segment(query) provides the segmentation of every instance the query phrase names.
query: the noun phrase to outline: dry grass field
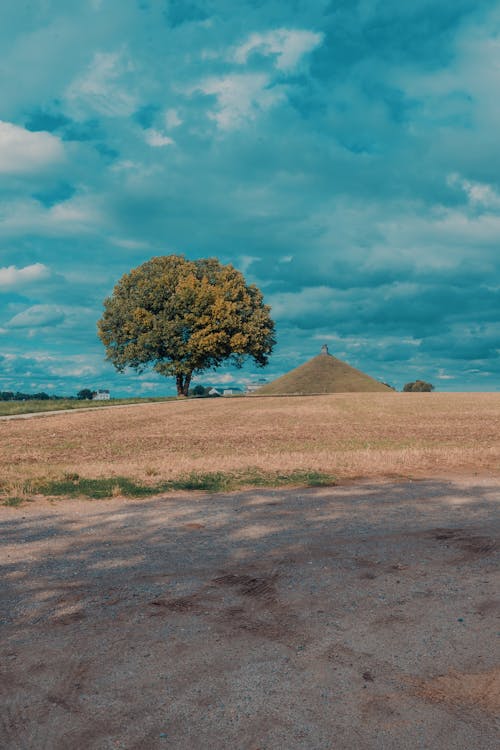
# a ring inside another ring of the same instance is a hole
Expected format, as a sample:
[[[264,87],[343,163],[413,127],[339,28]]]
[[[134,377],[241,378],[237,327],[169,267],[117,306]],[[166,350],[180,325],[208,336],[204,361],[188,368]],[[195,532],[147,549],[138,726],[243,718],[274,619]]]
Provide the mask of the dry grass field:
[[[340,480],[361,477],[416,477],[467,473],[498,474],[500,467],[500,393],[446,394],[369,393],[300,397],[194,400],[147,404],[143,406],[37,417],[29,420],[0,421],[0,473],[2,494],[15,493],[28,482],[78,475],[85,478],[127,477],[136,481],[153,483],[193,473],[262,471],[289,473],[299,470],[325,472]]]
[[[0,749],[5,750],[200,750],[267,749],[406,750],[422,748],[491,750],[497,747],[500,673],[497,656],[500,457],[500,394],[413,394],[383,393],[180,401],[0,420],[0,563],[2,567],[0,607]],[[255,486],[240,492],[216,492],[226,475]],[[211,494],[164,491],[188,488],[190,474]],[[304,487],[307,483],[334,483],[338,486]],[[354,477],[373,477],[364,482],[341,482]]]

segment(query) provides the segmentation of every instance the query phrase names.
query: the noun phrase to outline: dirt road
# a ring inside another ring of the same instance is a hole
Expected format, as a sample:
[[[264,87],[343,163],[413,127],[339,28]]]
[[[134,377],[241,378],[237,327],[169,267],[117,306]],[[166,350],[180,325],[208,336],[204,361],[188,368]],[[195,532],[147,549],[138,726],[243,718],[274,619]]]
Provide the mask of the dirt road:
[[[169,748],[180,750],[432,750],[492,750],[497,747],[500,677],[498,662],[498,569],[495,564],[500,481],[476,478],[471,480],[362,484],[319,490],[254,491],[217,496],[172,496],[146,501],[40,501],[18,508],[0,508],[2,577],[0,746],[5,750],[143,750]]]

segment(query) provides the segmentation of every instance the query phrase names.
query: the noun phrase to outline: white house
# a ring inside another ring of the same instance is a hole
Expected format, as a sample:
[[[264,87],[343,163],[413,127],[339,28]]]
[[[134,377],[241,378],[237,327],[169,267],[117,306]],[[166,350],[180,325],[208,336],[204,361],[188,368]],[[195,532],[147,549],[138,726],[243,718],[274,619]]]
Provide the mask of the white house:
[[[100,389],[93,393],[92,401],[93,400],[109,400],[110,398],[110,391],[105,389]]]

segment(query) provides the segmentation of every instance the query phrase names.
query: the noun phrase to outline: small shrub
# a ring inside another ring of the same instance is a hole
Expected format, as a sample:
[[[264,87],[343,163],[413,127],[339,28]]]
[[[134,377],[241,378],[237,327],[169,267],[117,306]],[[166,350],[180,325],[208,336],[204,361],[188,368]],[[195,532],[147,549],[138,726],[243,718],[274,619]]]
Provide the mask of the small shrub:
[[[74,472],[67,472],[63,474],[63,479],[66,481],[74,482],[75,483],[79,481],[80,477],[78,473]]]
[[[24,497],[8,497],[1,502],[5,506],[13,507],[17,507],[21,505],[22,503],[30,501],[28,498]]]
[[[430,392],[435,389],[432,384],[422,380],[417,380],[412,382],[406,383],[403,388],[403,392]]]
[[[230,489],[232,484],[232,475],[218,472],[212,473],[193,473],[175,480],[171,480],[168,484],[172,490],[200,490],[214,492],[218,492]]]
[[[191,395],[197,397],[204,397],[205,395],[206,390],[204,386],[200,384],[198,384],[191,389],[190,394]]]

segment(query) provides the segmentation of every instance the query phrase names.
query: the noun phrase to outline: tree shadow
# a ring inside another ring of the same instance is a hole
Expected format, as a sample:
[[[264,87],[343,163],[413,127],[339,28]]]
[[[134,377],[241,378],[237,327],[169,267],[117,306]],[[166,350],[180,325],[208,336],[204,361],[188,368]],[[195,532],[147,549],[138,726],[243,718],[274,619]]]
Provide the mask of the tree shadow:
[[[422,604],[443,593],[428,584],[429,573],[439,565],[439,586],[458,586],[465,571],[484,581],[492,573],[497,549],[492,508],[498,497],[498,483],[481,480],[476,485],[438,480],[383,484],[366,482],[333,488],[256,490],[215,495],[186,493],[139,501],[77,501],[76,513],[71,500],[5,511],[1,523],[2,600],[1,607],[2,642],[3,692],[10,709],[0,728],[5,748],[23,740],[25,747],[107,747],[103,738],[115,737],[125,747],[157,747],[162,700],[180,701],[171,723],[173,736],[184,736],[183,711],[199,711],[200,691],[214,701],[220,691],[233,702],[236,688],[225,683],[236,667],[246,669],[263,657],[286,671],[304,651],[337,661],[341,670],[386,674],[388,682],[401,679],[385,657],[377,656],[371,644],[371,630],[391,627],[397,644],[410,620],[420,635],[429,626]],[[125,714],[138,723],[127,737],[120,725]],[[203,717],[207,747],[214,739],[212,723]],[[254,706],[263,722],[268,708],[260,698]],[[99,708],[102,702],[117,709],[106,719]],[[355,637],[359,630],[368,646],[360,650]],[[228,743],[248,747],[229,732]],[[482,593],[477,607],[489,612]],[[251,731],[244,716],[237,725]],[[75,685],[86,686],[86,698]],[[149,720],[139,719],[147,708]],[[289,679],[301,673],[298,665]],[[170,674],[168,686],[161,674]],[[31,704],[30,715],[21,707]]]

